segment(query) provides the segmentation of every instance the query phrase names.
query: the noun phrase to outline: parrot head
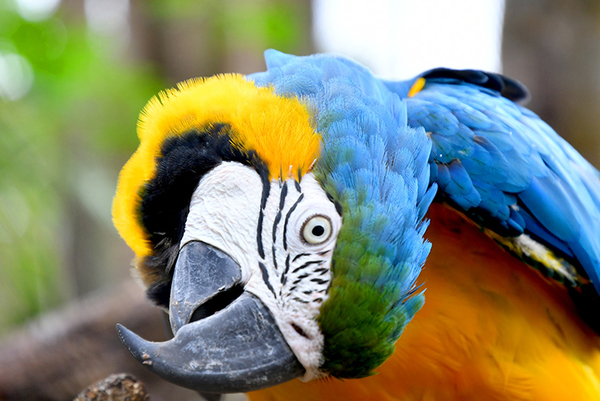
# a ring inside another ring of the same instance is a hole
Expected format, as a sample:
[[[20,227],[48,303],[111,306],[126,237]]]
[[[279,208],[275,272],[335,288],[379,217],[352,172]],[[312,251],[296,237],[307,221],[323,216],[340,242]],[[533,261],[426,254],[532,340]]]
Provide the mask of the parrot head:
[[[323,56],[298,57],[267,51],[268,71],[249,76],[225,75],[187,81],[151,100],[141,114],[138,130],[140,146],[122,170],[113,207],[115,226],[136,255],[136,265],[150,299],[168,311],[174,338],[163,343],[149,342],[119,325],[121,339],[136,358],[164,379],[201,392],[225,393],[257,390],[297,378],[308,380],[321,377],[356,378],[368,376],[393,353],[395,342],[423,302],[423,293],[415,282],[431,246],[422,238],[426,227],[424,215],[435,194],[435,185],[429,186],[428,158],[431,147],[424,130],[407,127],[404,101],[391,93],[365,69],[345,59]]]

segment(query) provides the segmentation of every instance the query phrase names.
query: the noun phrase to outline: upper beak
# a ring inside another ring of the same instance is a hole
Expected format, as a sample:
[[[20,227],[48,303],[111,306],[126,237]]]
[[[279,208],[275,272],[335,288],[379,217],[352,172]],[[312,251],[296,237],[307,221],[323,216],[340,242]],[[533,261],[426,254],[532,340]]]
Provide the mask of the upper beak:
[[[207,244],[197,241],[193,241],[183,246],[176,262],[171,290],[170,309],[170,321],[175,337],[168,341],[160,343],[147,341],[120,325],[116,325],[121,339],[135,358],[165,380],[200,392],[215,393],[248,392],[276,385],[303,375],[304,370],[285,340],[268,308],[255,296],[243,290],[241,282],[241,270],[235,261],[225,253]]]

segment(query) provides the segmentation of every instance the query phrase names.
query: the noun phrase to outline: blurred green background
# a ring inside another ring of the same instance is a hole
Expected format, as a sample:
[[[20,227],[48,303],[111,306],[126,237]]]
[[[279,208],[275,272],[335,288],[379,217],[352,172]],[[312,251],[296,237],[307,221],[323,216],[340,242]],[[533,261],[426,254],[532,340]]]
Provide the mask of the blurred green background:
[[[137,145],[135,130],[138,113],[148,100],[160,90],[190,77],[233,71],[247,73],[263,69],[262,51],[269,46],[289,52],[310,53],[310,3],[306,1],[239,1],[206,0],[202,1],[46,0],[0,0],[0,336],[10,328],[62,303],[130,275],[130,262],[133,256],[118,237],[111,223],[110,208],[118,172]]]
[[[268,47],[295,54],[308,54],[316,51],[312,35],[311,0],[0,0],[0,337],[34,317],[98,289],[112,286],[130,276],[132,254],[112,227],[110,209],[119,170],[137,146],[135,130],[138,113],[154,94],[184,79],[224,72],[249,73],[265,69],[261,54]],[[503,50],[504,73],[526,83],[533,95],[529,105],[596,165],[600,158],[600,3],[596,0],[507,0],[506,5]]]

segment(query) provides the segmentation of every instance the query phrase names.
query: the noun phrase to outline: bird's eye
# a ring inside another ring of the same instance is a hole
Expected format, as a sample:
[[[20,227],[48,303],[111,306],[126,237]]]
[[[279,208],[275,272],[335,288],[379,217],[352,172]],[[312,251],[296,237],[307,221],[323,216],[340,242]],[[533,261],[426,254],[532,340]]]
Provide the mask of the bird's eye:
[[[328,217],[321,215],[314,215],[307,220],[303,225],[301,232],[302,232],[302,237],[305,242],[309,244],[315,245],[320,244],[328,240],[331,235],[332,231],[331,221]]]

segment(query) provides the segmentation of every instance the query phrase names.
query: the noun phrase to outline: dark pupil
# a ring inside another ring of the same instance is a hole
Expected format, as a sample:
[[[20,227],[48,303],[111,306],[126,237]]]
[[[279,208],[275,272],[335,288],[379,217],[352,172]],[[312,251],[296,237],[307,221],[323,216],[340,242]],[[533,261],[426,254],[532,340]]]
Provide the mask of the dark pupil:
[[[325,231],[324,227],[319,225],[320,226],[317,226],[313,227],[312,231],[311,231],[314,236],[318,237],[323,235]]]

